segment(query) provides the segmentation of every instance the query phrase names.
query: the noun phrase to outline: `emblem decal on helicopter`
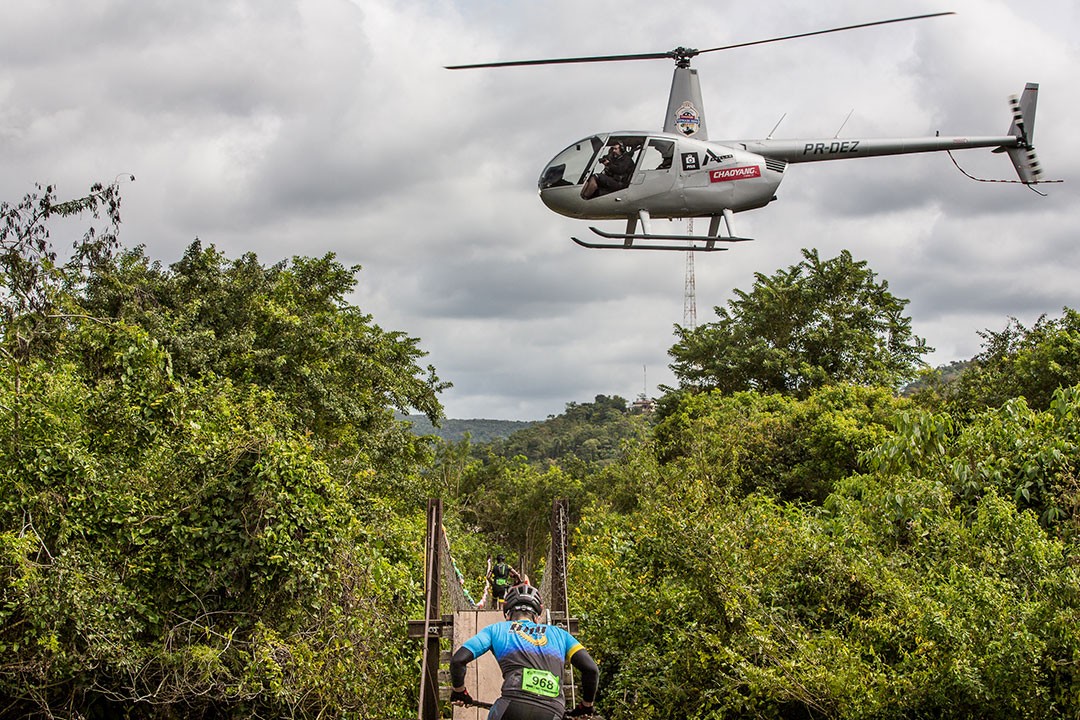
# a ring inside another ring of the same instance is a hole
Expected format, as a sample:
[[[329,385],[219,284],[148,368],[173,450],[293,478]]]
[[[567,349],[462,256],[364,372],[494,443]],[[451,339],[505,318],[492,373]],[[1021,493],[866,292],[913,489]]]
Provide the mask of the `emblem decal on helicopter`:
[[[738,180],[756,178],[761,176],[761,171],[760,166],[755,165],[753,166],[747,166],[717,169],[709,172],[710,182],[721,182]]]
[[[678,109],[675,116],[675,125],[680,132],[687,136],[695,134],[700,128],[701,122],[699,112],[690,101],[685,101]]]
[[[684,172],[688,171],[692,171],[700,169],[700,163],[698,154],[695,152],[685,152],[681,154],[682,164],[682,168]]]

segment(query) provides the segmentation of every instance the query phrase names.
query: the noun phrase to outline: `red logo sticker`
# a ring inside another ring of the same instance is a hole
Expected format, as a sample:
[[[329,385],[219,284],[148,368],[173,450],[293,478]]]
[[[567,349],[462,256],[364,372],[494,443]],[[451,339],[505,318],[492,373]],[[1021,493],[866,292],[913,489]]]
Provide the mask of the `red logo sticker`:
[[[761,176],[760,166],[754,166],[748,166],[717,169],[710,171],[710,181],[714,183],[719,182],[756,178]]]

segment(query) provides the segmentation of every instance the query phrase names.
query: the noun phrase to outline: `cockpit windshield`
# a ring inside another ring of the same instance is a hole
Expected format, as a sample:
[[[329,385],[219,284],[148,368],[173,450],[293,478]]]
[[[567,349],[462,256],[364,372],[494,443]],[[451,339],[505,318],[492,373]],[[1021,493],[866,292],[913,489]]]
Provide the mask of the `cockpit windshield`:
[[[543,171],[538,183],[541,190],[553,187],[579,185],[583,183],[596,155],[605,143],[601,137],[594,136],[582,140],[570,146],[556,156]]]

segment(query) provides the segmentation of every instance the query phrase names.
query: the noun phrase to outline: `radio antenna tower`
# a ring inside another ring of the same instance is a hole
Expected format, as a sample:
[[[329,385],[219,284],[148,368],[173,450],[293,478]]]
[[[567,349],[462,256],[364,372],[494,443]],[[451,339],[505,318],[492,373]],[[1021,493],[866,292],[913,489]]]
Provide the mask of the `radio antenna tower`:
[[[686,251],[684,287],[683,327],[695,331],[697,324],[696,295],[696,286],[694,260],[695,253],[691,250]],[[687,225],[687,235],[693,235],[693,219],[689,218]]]

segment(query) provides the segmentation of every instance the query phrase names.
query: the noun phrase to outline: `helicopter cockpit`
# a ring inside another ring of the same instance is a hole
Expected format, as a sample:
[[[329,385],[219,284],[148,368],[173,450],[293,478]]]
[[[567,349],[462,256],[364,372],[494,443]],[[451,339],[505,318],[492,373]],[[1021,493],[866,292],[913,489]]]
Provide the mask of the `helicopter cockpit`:
[[[540,177],[538,184],[540,191],[556,187],[583,185],[592,173],[602,173],[606,164],[605,159],[610,157],[612,146],[620,145],[623,153],[631,159],[636,170],[666,170],[671,168],[675,142],[667,139],[650,138],[642,134],[614,134],[609,136],[594,136],[578,141],[561,152],[547,165]],[[631,181],[627,176],[624,186]]]
[[[587,174],[591,168],[597,155],[605,143],[601,136],[594,136],[577,142],[560,152],[547,166],[542,173],[538,183],[540,190],[556,187],[579,185],[585,181]]]

